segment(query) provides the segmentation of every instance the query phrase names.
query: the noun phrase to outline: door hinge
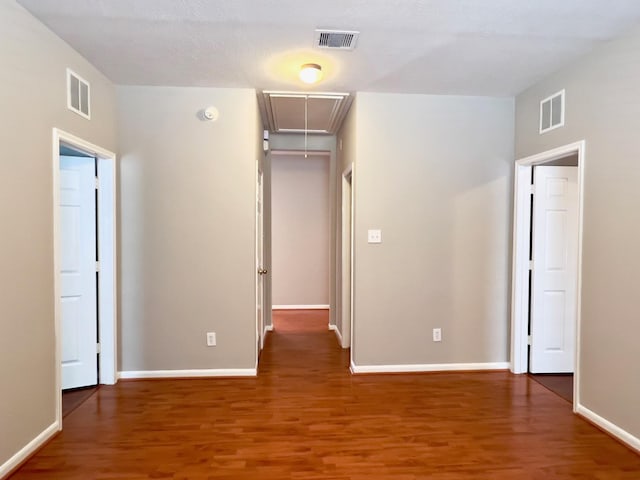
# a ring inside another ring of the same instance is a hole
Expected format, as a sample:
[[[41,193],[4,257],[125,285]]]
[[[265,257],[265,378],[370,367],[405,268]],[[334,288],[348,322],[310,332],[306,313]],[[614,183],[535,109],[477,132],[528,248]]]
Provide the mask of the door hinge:
[[[95,270],[96,272],[100,272],[100,262],[98,261],[96,261],[95,266]]]
[[[527,345],[532,345],[532,337],[533,336],[529,335],[527,337]]]
[[[97,177],[95,177],[95,188],[96,190],[99,189],[99,178]]]
[[[528,187],[530,187],[529,192],[532,196],[535,192],[535,186],[536,185],[532,184]]]
[[[101,353],[101,345],[98,341],[98,343],[96,343],[96,353],[99,354]]]
[[[531,271],[533,271],[534,268],[534,264],[533,260],[530,260],[529,262],[528,269]]]

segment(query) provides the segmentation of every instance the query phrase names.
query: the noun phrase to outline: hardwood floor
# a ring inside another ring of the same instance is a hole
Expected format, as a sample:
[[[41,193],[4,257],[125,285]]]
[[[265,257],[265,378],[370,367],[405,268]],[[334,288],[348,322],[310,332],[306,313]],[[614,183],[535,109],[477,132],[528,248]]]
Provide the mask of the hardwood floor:
[[[37,479],[131,479],[279,479],[403,480],[514,479],[640,479],[640,456],[571,413],[571,405],[525,375],[515,376],[505,372],[374,375],[351,376],[348,370],[348,352],[339,348],[333,332],[328,332],[326,312],[282,312],[275,317],[276,330],[268,335],[258,378],[123,381],[113,387],[103,387],[64,420],[64,431],[19,470],[12,480]]]
[[[68,390],[63,391],[62,396],[62,417],[64,418],[79,406],[98,390],[98,386],[90,386],[92,387],[87,387]]]
[[[529,374],[531,378],[544,386],[551,391],[573,404],[573,374]]]

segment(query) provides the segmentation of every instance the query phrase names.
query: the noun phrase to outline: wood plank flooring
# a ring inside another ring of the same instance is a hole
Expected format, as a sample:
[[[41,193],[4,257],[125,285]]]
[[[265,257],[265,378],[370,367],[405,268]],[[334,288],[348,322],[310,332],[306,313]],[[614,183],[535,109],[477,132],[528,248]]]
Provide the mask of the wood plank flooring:
[[[64,419],[64,431],[19,470],[11,479],[129,480],[158,479],[228,479],[445,480],[640,479],[640,457],[572,413],[568,403],[528,377],[502,372],[351,376],[348,371],[348,352],[339,348],[333,332],[328,332],[326,312],[282,312],[275,317],[276,330],[268,335],[258,378],[126,381],[112,387],[103,387]]]
[[[62,392],[62,417],[64,418],[79,406],[98,390],[98,386],[87,387],[67,390]]]
[[[573,374],[528,374],[531,378],[544,386],[551,391],[573,404]]]

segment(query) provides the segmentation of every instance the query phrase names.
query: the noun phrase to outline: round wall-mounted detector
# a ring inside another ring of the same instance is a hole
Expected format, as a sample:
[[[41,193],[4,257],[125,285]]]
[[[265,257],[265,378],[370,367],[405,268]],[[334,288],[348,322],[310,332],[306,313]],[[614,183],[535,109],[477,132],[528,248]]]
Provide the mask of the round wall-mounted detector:
[[[219,113],[218,109],[212,106],[207,108],[203,111],[203,113],[204,119],[210,121],[215,121],[219,118]]]

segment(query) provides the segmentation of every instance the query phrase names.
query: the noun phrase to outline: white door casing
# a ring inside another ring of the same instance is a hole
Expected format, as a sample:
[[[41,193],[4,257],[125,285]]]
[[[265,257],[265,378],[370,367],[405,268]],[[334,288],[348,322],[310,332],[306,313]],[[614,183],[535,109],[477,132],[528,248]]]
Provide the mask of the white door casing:
[[[342,214],[341,231],[342,235],[341,242],[342,249],[341,256],[341,282],[342,286],[341,295],[341,326],[342,348],[349,348],[351,343],[352,301],[352,269],[353,237],[352,233],[353,225],[352,165],[343,172],[342,179]]]
[[[577,289],[579,206],[578,167],[536,166],[534,170],[534,182],[532,238],[531,323],[531,343],[529,365],[531,373],[566,373],[574,371],[575,357]]]
[[[264,277],[268,272],[264,267],[264,207],[263,202],[264,198],[263,175],[263,171],[258,171],[256,189],[256,312],[257,318],[256,317],[258,345],[258,351],[264,347],[264,336],[265,332],[264,319],[265,284]]]
[[[60,271],[61,285],[60,294],[61,316],[61,340],[62,388],[67,389],[97,384],[97,289],[96,266],[96,209],[95,186],[95,159],[87,157],[72,157],[60,156],[60,226],[61,244]]]

